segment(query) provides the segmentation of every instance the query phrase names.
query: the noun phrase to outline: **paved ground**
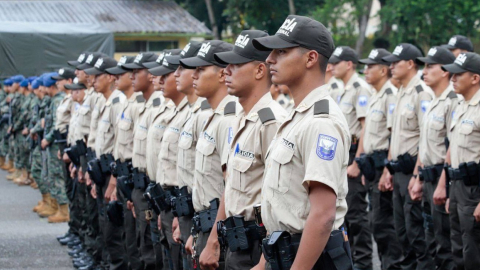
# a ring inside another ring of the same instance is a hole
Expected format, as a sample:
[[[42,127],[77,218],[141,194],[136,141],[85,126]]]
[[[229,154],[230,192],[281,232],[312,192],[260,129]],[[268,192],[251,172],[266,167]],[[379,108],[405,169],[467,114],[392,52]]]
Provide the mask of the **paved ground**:
[[[31,210],[41,198],[39,191],[28,187],[20,187],[5,179],[6,173],[0,170],[0,269],[71,269],[73,268],[67,252],[68,249],[59,245],[55,237],[65,233],[67,229],[67,223],[57,224],[49,224],[46,219],[39,218],[37,214],[32,212]]]

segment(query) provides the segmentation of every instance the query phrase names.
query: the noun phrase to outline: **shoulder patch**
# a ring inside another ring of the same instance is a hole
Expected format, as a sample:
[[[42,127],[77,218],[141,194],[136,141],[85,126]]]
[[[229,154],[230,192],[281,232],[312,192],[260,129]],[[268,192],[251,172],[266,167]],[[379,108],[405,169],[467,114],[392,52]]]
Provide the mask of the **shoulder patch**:
[[[418,94],[419,93],[423,91],[423,87],[421,85],[417,85],[415,88]]]
[[[274,120],[276,119],[271,108],[267,107],[258,111],[258,115],[262,123],[263,124],[269,121]]]
[[[361,86],[360,83],[356,82],[354,82],[353,85],[355,88],[359,88]]]
[[[224,115],[226,115],[235,114],[236,110],[236,102],[234,101],[230,101],[232,102],[227,103],[224,109]]]
[[[136,101],[139,103],[145,102],[145,97],[144,99],[143,95],[140,95],[136,97]]]
[[[388,95],[392,95],[393,93],[392,89],[391,88],[387,88],[386,90],[386,94]]]
[[[116,104],[116,103],[120,102],[120,98],[118,97],[117,97],[112,100],[112,104]]]
[[[332,89],[337,89],[338,88],[338,84],[337,83],[333,83],[331,86]]]
[[[448,98],[453,99],[457,98],[457,94],[453,91],[451,91],[447,96]]]
[[[318,101],[314,104],[314,115],[329,114],[329,101],[325,99]]]
[[[207,100],[203,100],[205,101],[202,101],[201,105],[200,109],[201,107],[201,111],[202,110],[210,109],[211,107]]]
[[[152,105],[155,107],[156,107],[160,106],[161,102],[161,99],[160,98],[156,98],[152,101]]]

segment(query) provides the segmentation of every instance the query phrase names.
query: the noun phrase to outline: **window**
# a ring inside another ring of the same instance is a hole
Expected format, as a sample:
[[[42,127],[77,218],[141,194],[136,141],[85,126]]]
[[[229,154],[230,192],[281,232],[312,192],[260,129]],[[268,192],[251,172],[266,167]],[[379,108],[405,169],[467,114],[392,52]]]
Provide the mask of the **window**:
[[[178,48],[178,41],[136,41],[117,40],[115,43],[116,52],[146,52],[150,51],[154,52],[158,52],[162,51],[166,49],[171,49]]]

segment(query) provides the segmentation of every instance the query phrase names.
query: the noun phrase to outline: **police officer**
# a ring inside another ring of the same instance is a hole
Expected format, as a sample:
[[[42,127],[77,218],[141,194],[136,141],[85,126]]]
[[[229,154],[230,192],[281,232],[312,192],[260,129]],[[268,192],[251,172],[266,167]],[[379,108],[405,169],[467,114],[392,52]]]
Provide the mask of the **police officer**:
[[[367,59],[359,60],[359,62],[366,65],[365,74],[365,78],[375,91],[370,100],[366,113],[364,131],[362,138],[364,155],[360,157],[360,169],[371,193],[370,201],[372,212],[372,232],[376,242],[380,261],[383,269],[401,269],[400,263],[402,259],[402,250],[395,233],[393,218],[392,191],[380,190],[378,186],[381,174],[384,168],[384,161],[388,156],[389,141],[393,119],[393,110],[395,105],[396,99],[397,88],[390,83],[391,73],[389,69],[389,64],[381,59],[392,54],[384,49],[373,49],[370,53]]]
[[[342,80],[338,80],[333,74],[334,64],[330,63],[327,66],[325,76],[325,81],[328,83],[326,83],[329,88],[329,92],[332,97],[339,95],[335,93],[338,91],[339,91],[344,88],[344,85]]]
[[[327,87],[323,86],[326,66],[334,48],[333,40],[329,32],[321,23],[303,16],[289,15],[283,24],[274,36],[258,38],[253,40],[255,47],[264,50],[273,49],[266,61],[270,66],[273,83],[287,85],[297,105],[280,127],[268,149],[262,189],[262,219],[273,243],[262,246],[273,255],[261,260],[255,269],[264,269],[265,259],[269,260],[269,265],[273,268],[284,260],[294,269],[334,269],[331,260],[328,265],[313,267],[317,262],[322,263],[327,262],[322,254],[330,238],[334,234],[339,243],[328,248],[336,247],[340,256],[336,257],[336,262],[344,266],[336,269],[352,269],[352,264],[345,248],[349,246],[342,232],[338,231],[343,225],[347,209],[346,197],[348,188],[347,177],[347,168],[351,138],[348,124],[340,108],[329,95]],[[276,252],[277,248],[288,248],[293,252],[280,258]],[[291,245],[284,245],[274,240],[277,236],[290,238]],[[292,256],[290,261],[287,256]]]
[[[333,64],[333,75],[338,79],[342,80],[345,86],[333,92],[333,96],[337,101],[345,116],[348,122],[352,136],[352,144],[350,148],[350,155],[349,166],[347,170],[349,189],[347,197],[347,202],[349,206],[346,218],[346,225],[350,238],[354,263],[356,268],[361,269],[367,269],[372,268],[372,252],[371,231],[368,220],[367,208],[368,204],[366,200],[367,192],[367,187],[363,185],[360,172],[355,157],[359,157],[363,150],[362,133],[369,100],[372,93],[369,85],[359,77],[355,70],[358,60],[358,55],[354,50],[346,46],[340,46],[335,49],[333,56],[329,59],[329,63]]]
[[[122,67],[127,69],[132,70],[132,83],[135,92],[142,92],[145,102],[145,106],[139,110],[139,122],[135,125],[134,134],[132,166],[136,168],[138,177],[146,178],[147,159],[146,158],[147,146],[146,141],[148,129],[151,123],[150,119],[153,112],[161,108],[163,98],[160,92],[155,91],[147,69],[143,64],[147,62],[152,62],[156,61],[158,57],[153,53],[141,53],[136,56],[133,63],[123,65]],[[151,235],[151,226],[156,226],[147,220],[152,214],[148,208],[148,203],[143,196],[146,186],[142,186],[136,185],[132,192],[132,212],[136,220],[136,232],[137,246],[139,250],[144,269],[156,269],[156,258]]]
[[[445,144],[448,139],[447,133],[450,128],[451,121],[457,107],[459,100],[450,83],[450,74],[441,69],[442,65],[454,63],[455,57],[448,49],[441,47],[433,47],[429,51],[426,57],[420,57],[416,59],[418,63],[426,66],[423,70],[424,82],[428,86],[434,91],[435,96],[425,114],[423,125],[420,130],[419,157],[417,161],[417,167],[420,166],[419,172],[414,185],[410,191],[412,199],[417,201],[423,199],[426,223],[429,225],[426,229],[427,240],[433,244],[429,246],[431,253],[435,256],[437,265],[439,269],[456,269],[452,259],[451,250],[449,223],[449,217],[445,210],[445,205],[434,205],[433,195],[439,181],[445,187],[445,179],[439,180],[442,174],[445,178],[443,166],[448,145]]]
[[[135,57],[129,56],[122,56],[116,67],[106,69],[106,72],[116,76],[116,88],[122,91],[126,95],[127,99],[117,118],[116,129],[117,127],[117,138],[115,142],[114,153],[114,157],[119,161],[126,164],[131,163],[133,152],[133,133],[135,125],[138,124],[139,114],[140,109],[144,106],[145,101],[142,92],[134,92],[131,77],[131,71],[121,67],[125,64],[133,63]],[[136,222],[131,210],[128,206],[128,202],[132,203],[118,186],[117,189],[117,200],[123,203],[124,218],[125,244],[128,265],[132,269],[142,269],[139,251],[136,244]]]
[[[270,51],[259,51],[251,44],[254,38],[269,36],[265,32],[257,30],[246,30],[241,32],[236,41],[234,51],[214,54],[218,62],[229,65],[225,68],[226,82],[229,94],[238,97],[243,109],[239,111],[237,118],[239,127],[230,145],[229,156],[225,181],[225,190],[222,197],[216,221],[224,220],[226,234],[233,233],[233,238],[228,235],[220,236],[229,239],[235,239],[232,229],[238,226],[242,226],[250,232],[238,237],[238,241],[249,239],[248,246],[243,246],[238,250],[239,243],[227,242],[226,269],[250,269],[259,263],[261,255],[260,241],[264,235],[256,233],[256,228],[254,207],[261,202],[261,188],[267,150],[278,128],[283,121],[287,114],[280,104],[273,100],[269,90],[271,83],[271,74],[265,62]],[[233,225],[235,219],[242,219],[243,224]]]
[[[479,144],[480,140],[479,119],[480,90],[480,55],[473,53],[460,53],[453,64],[443,65],[443,69],[453,74],[452,81],[456,93],[461,94],[466,101],[458,106],[450,126],[450,147],[447,153],[446,161],[451,163],[449,174],[451,182],[449,203],[448,210],[450,214],[451,237],[452,249],[457,269],[480,269],[480,198],[478,169],[480,157]]]
[[[448,44],[443,45],[443,46],[451,51],[454,55],[456,58],[460,53],[467,52],[473,52],[474,48],[472,42],[466,37],[462,35],[454,35],[454,36],[450,38]]]
[[[232,140],[236,128],[233,120],[237,112],[236,108],[238,104],[235,97],[228,95],[224,71],[226,65],[218,62],[214,57],[215,53],[230,51],[233,49],[233,45],[217,40],[203,42],[196,56],[179,60],[183,68],[196,69],[192,76],[195,92],[198,96],[206,98],[211,106],[213,112],[205,123],[197,143],[195,165],[195,174],[192,195],[192,199],[197,218],[201,218],[198,212],[202,211],[202,215],[212,215],[216,217],[217,203],[213,203],[221,198],[224,188],[224,174],[228,151],[228,147]],[[196,239],[193,244],[194,252],[194,269],[199,262],[202,269],[224,269],[223,263],[219,266],[220,256],[220,247],[217,240],[216,230],[211,229],[214,225],[213,219],[211,223],[201,224],[202,230],[195,229],[193,233]],[[211,230],[213,236],[209,238]]]
[[[402,86],[399,90],[393,116],[393,122],[389,155],[390,164],[385,169],[380,184],[384,189],[389,190],[393,189],[393,200],[395,227],[398,238],[402,245],[404,257],[403,266],[412,269],[434,269],[435,266],[431,255],[428,251],[423,225],[422,209],[421,202],[413,201],[408,193],[409,182],[417,176],[418,172],[415,166],[417,159],[420,129],[423,123],[425,113],[429,106],[433,96],[432,90],[417,76],[418,66],[415,61],[417,57],[422,57],[421,51],[412,44],[402,43],[396,47],[392,55],[384,57],[383,60],[391,63],[392,76],[400,81]],[[394,182],[392,187],[392,174],[394,174]]]

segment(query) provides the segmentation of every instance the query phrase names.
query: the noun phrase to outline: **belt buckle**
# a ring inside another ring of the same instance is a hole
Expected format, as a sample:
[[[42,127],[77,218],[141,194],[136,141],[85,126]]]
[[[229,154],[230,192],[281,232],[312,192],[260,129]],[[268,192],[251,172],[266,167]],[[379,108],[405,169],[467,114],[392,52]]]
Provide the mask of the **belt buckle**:
[[[152,210],[145,210],[145,219],[148,221],[152,220],[153,216]]]

